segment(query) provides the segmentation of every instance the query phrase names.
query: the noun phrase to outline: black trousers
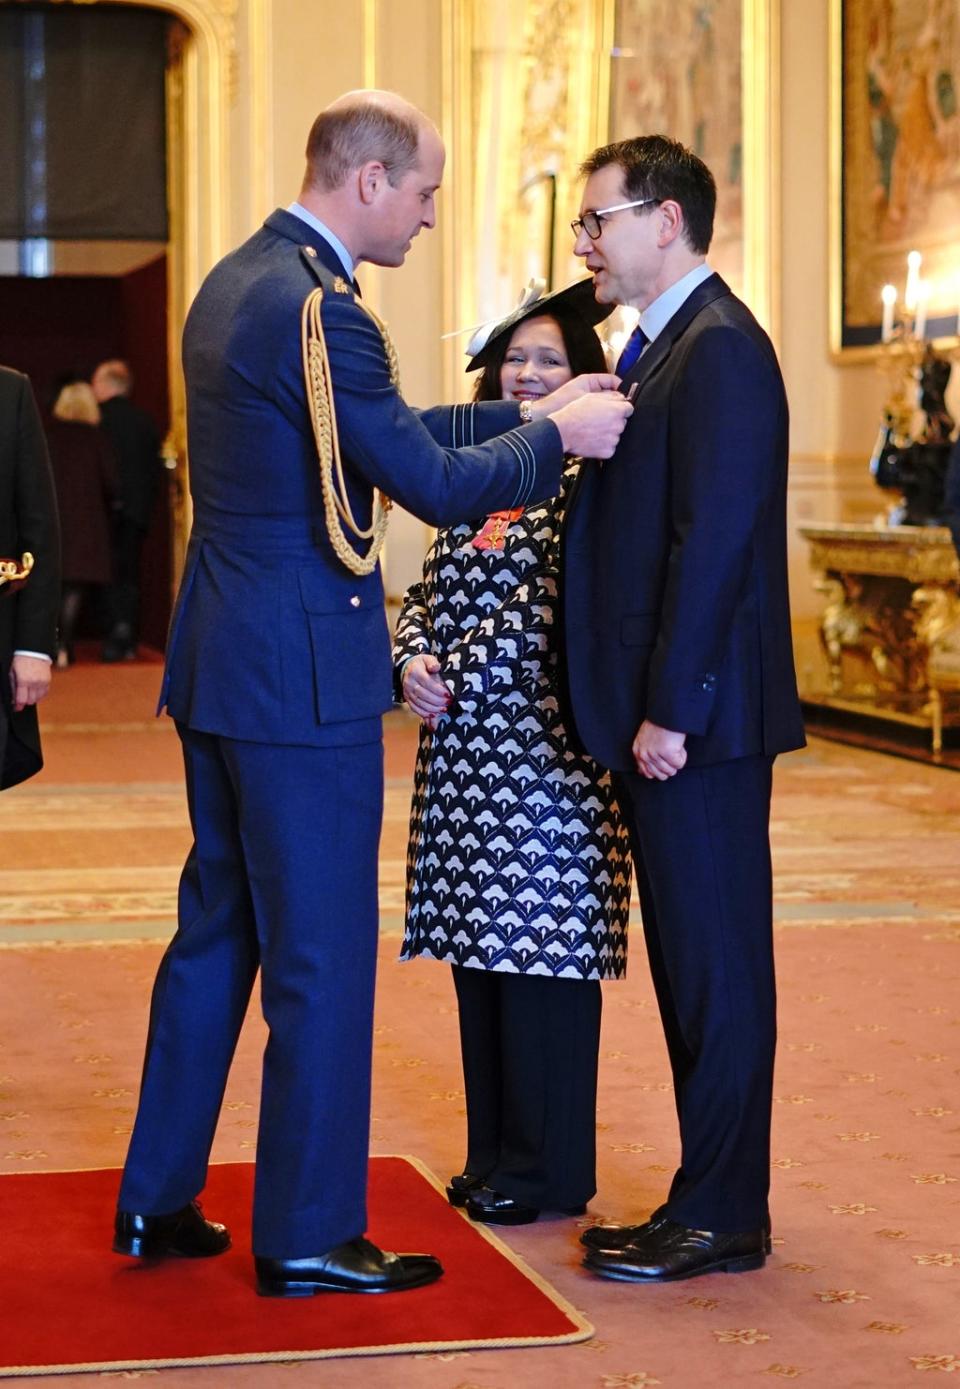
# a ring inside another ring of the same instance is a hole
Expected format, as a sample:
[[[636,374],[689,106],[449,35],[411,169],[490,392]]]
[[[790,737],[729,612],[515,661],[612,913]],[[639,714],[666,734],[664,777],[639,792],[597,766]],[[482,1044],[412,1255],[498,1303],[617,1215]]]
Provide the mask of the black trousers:
[[[124,646],[135,646],[139,635],[140,585],[141,555],[147,531],[123,514],[115,519],[112,538],[113,548],[113,576],[107,598],[108,618],[108,630],[113,640]]]
[[[752,756],[711,766],[687,768],[665,783],[617,772],[614,786],[630,832],[647,949],[672,1068],[681,1137],[681,1161],[667,1201],[667,1214],[686,1226],[719,1231],[758,1230],[767,1213],[770,1130],[776,1026],[772,922],[772,880],[769,839],[772,757]]]
[[[468,1123],[466,1171],[483,1176],[489,1186],[519,1202],[543,1209],[563,1210],[586,1203],[596,1192],[595,1113],[602,996],[599,982],[514,974],[452,966],[458,1004]]]

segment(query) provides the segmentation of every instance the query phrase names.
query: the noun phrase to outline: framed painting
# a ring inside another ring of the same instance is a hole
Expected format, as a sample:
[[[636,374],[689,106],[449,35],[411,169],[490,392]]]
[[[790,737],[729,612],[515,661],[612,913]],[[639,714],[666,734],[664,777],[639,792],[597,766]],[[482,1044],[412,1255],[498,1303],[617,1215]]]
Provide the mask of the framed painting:
[[[832,0],[831,350],[838,360],[856,361],[872,355],[894,324],[905,318],[930,340],[956,340],[960,297],[960,4],[957,0]],[[884,285],[890,303],[884,316]]]
[[[778,232],[777,184],[770,167],[779,136],[779,6],[768,0],[616,0],[609,94],[609,139],[617,140],[643,133],[665,133],[691,147],[709,166],[717,183],[717,212],[709,262],[748,303],[774,335],[777,324],[777,296],[772,274],[772,251]]]

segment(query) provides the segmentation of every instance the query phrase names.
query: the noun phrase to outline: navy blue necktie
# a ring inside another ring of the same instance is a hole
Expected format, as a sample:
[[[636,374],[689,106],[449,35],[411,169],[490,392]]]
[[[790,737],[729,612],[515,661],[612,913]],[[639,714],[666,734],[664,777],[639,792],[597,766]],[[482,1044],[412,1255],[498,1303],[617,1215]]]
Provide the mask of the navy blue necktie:
[[[639,324],[638,324],[628,339],[615,367],[615,374],[622,377],[633,367],[639,358],[644,348],[649,343],[649,339]]]

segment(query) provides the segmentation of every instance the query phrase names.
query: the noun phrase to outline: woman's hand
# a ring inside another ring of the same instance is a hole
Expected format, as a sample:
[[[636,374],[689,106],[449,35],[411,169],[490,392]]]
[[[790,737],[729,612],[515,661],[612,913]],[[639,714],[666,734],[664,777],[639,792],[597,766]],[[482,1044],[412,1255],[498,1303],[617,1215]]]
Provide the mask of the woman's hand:
[[[451,698],[451,693],[440,676],[440,663],[434,655],[420,654],[408,661],[403,671],[402,690],[405,701],[415,714],[434,728],[439,717],[447,711]]]

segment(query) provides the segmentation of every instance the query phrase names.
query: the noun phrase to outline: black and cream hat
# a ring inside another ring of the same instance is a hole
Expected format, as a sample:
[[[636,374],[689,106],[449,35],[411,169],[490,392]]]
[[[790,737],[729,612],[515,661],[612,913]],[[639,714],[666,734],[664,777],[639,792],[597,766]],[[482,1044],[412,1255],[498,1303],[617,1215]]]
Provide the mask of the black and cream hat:
[[[505,334],[511,334],[524,319],[556,310],[577,313],[590,325],[595,326],[609,316],[616,305],[598,303],[594,295],[593,277],[588,277],[549,294],[544,294],[545,282],[541,280],[531,280],[521,295],[518,304],[511,313],[502,320],[489,322],[475,329],[465,350],[470,359],[466,371],[471,372],[485,366]]]

